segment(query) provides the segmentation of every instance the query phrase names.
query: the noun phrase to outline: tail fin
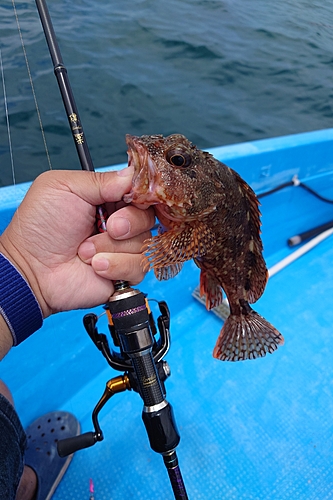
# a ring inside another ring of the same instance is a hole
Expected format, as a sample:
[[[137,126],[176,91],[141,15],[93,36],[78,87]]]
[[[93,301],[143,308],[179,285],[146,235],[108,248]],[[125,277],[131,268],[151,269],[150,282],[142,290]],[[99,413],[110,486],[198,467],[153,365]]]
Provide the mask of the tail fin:
[[[284,341],[283,336],[267,321],[257,313],[251,309],[248,315],[235,315],[231,314],[227,319],[221,331],[213,352],[213,356],[217,359],[225,361],[238,361],[263,357],[268,353],[272,353],[277,349],[279,345],[283,345]]]

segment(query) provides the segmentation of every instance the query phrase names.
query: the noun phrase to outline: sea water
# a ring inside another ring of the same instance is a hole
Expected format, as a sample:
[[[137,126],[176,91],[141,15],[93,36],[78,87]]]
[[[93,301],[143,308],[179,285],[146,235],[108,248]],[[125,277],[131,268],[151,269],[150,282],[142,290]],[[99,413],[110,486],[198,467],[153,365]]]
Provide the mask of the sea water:
[[[199,146],[203,148],[319,129],[333,126],[333,3],[328,1],[290,0],[130,0],[48,0],[48,6],[95,167],[127,161],[125,134],[160,134],[182,133]],[[5,109],[6,99],[14,169],[15,182],[31,180],[49,167],[12,1],[4,0],[0,4],[0,41],[5,89],[0,84],[0,186],[14,183]],[[75,169],[80,168],[35,3],[16,0],[15,5],[52,168]]]

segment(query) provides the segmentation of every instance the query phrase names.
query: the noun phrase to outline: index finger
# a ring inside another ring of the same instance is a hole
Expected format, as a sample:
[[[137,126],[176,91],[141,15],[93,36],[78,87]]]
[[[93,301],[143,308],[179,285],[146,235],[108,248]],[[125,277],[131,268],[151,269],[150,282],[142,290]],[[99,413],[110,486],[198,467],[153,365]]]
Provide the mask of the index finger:
[[[146,210],[142,210],[130,205],[118,210],[109,216],[107,223],[107,230],[111,238],[119,240],[132,238],[152,229],[155,222],[155,213],[153,208],[151,207]]]

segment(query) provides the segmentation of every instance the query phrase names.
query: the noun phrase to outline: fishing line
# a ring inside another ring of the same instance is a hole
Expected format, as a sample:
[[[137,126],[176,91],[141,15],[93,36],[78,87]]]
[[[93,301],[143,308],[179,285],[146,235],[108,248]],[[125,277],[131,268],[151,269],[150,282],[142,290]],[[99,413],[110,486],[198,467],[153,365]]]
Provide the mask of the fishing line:
[[[2,83],[4,99],[4,103],[6,120],[7,131],[8,137],[9,149],[11,165],[12,173],[13,185],[15,185],[16,184],[13,154],[11,135],[10,128],[9,116],[7,99],[7,95],[4,75],[4,71],[3,64],[1,48],[0,49],[0,63],[1,71]]]
[[[49,169],[52,170],[52,166],[48,148],[45,135],[44,129],[38,104],[34,86],[32,76],[28,59],[26,51],[22,33],[19,21],[16,7],[15,0],[12,0],[12,4],[17,26],[18,31],[20,38],[23,53],[27,70],[31,88],[36,110],[42,137],[48,163]]]
[[[2,83],[4,98],[4,102],[6,121],[8,141],[11,165],[12,174],[13,186],[16,186],[15,170],[14,163],[13,151],[11,135],[10,128],[9,114],[8,107],[7,95],[5,81],[3,62],[1,48],[0,49],[0,61],[1,71]],[[20,214],[19,209],[17,211],[19,230],[21,232],[20,218]]]

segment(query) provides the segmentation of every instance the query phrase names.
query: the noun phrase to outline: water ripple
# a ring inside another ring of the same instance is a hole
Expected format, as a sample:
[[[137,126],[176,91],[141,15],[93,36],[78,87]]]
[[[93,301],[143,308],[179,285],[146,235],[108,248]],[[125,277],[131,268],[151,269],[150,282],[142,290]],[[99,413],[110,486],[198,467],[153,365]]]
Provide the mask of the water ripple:
[[[72,2],[68,0],[55,0],[48,5],[73,89],[95,165],[99,166],[126,161],[125,134],[165,133],[182,132],[201,147],[206,147],[328,127],[333,125],[332,93],[333,69],[333,5],[319,0],[277,0],[273,3],[262,0],[247,2],[243,0],[170,0],[164,3],[153,0],[126,0],[111,2],[103,0]],[[32,179],[47,167],[45,155],[13,12],[8,2],[0,5],[0,46],[3,56],[17,181]],[[21,26],[54,168],[78,168],[78,162],[38,16],[33,2],[16,3]],[[4,115],[0,120],[0,138],[1,184],[11,183],[11,171]]]

